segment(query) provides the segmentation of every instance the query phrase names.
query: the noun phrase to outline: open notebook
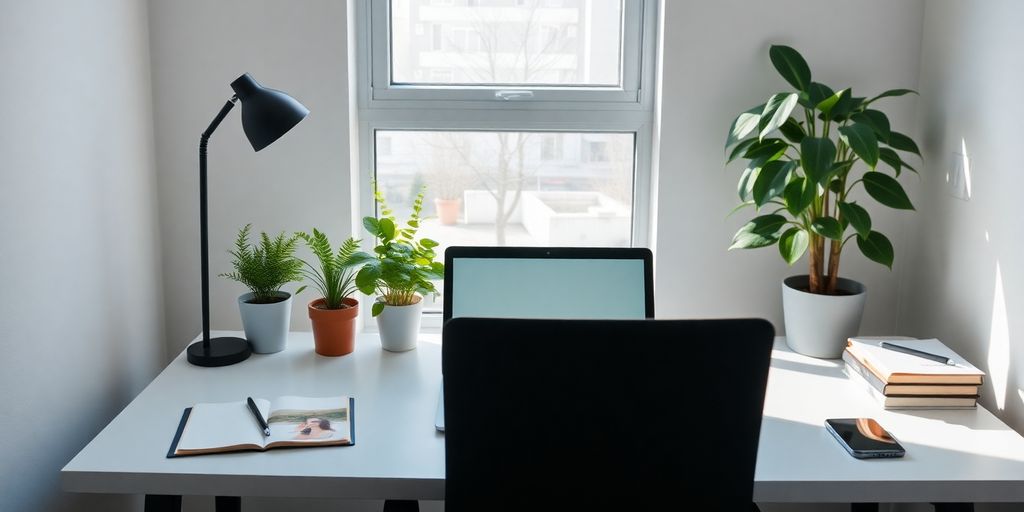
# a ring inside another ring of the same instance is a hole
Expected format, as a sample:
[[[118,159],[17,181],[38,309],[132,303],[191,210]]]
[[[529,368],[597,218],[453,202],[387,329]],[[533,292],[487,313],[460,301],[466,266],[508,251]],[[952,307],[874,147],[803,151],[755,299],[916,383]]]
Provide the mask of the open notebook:
[[[262,428],[245,401],[221,403],[201,403],[185,410],[167,456],[169,458],[184,456],[252,450],[260,451],[280,447],[304,447],[354,445],[354,399],[346,396],[319,398],[284,396],[270,400],[253,398],[270,427],[270,436],[264,436]]]

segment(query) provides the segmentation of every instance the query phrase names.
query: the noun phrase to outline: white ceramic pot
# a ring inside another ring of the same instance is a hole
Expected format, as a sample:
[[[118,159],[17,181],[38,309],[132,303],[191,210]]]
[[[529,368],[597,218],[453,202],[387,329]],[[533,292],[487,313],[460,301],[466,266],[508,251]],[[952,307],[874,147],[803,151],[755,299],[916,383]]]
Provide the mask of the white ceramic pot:
[[[254,293],[247,293],[240,296],[238,301],[244,332],[253,352],[265,354],[279,352],[285,349],[289,329],[292,298],[291,294],[284,292],[278,292],[279,296],[286,299],[275,303],[265,304],[255,304],[246,302],[254,297]]]
[[[376,317],[379,331],[382,348],[387,351],[398,352],[406,351],[416,348],[421,320],[423,307],[422,297],[417,296],[417,301],[414,305],[400,306],[385,305],[381,313]]]
[[[828,295],[813,294],[806,291],[809,287],[809,277],[805,275],[787,277],[782,283],[783,295],[784,317],[787,344],[796,352],[813,357],[832,359],[841,357],[848,338],[858,335],[866,297],[866,289],[862,283],[838,277],[837,288],[846,294]]]

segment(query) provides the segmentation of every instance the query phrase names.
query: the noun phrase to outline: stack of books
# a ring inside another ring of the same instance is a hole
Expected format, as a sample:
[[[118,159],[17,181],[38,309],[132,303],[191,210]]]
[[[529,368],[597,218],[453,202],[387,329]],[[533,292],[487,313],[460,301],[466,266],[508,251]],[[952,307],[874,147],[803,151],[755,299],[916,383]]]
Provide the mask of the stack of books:
[[[887,409],[959,409],[976,407],[978,393],[985,374],[936,339],[912,339],[850,338],[843,354],[848,377],[874,396]],[[903,348],[919,351],[935,357],[931,358],[883,347],[883,342]]]

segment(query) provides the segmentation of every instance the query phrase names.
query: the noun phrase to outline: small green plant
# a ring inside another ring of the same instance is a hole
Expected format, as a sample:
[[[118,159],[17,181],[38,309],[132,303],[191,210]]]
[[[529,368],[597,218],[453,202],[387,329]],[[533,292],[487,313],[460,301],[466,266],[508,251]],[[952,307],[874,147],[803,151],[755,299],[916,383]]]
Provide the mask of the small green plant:
[[[374,184],[375,199],[380,206],[380,219],[370,216],[363,219],[364,228],[377,239],[374,251],[376,257],[361,268],[356,277],[357,286],[364,293],[370,295],[376,292],[380,299],[372,305],[372,316],[380,315],[386,305],[402,306],[415,304],[419,299],[416,294],[438,293],[432,279],[442,279],[444,274],[444,264],[433,260],[436,256],[434,249],[439,243],[427,238],[416,240],[416,234],[420,226],[425,186],[421,189],[414,202],[411,216],[404,227],[400,226],[383,195]]]
[[[360,241],[350,237],[341,244],[337,251],[333,250],[326,234],[314,228],[311,234],[300,232],[294,236],[303,239],[319,262],[319,267],[302,260],[301,273],[315,285],[324,299],[326,309],[341,309],[347,307],[342,300],[351,296],[357,289],[354,282],[354,278],[360,266],[368,261],[373,260],[373,256],[358,250]]]
[[[913,210],[911,201],[897,179],[903,169],[918,172],[901,158],[901,151],[921,156],[917,144],[909,137],[892,129],[888,117],[874,107],[875,101],[917,92],[907,89],[889,90],[871,98],[853,96],[850,88],[834,91],[826,85],[812,81],[808,64],[795,49],[785,46],[771,46],[769,53],[771,62],[782,77],[797,90],[774,94],[766,102],[740,114],[732,124],[726,144],[727,163],[740,158],[748,160],[738,185],[741,207],[769,208],[770,212],[755,217],[735,234],[731,250],[764,247],[777,244],[784,260],[791,265],[809,250],[809,292],[835,295],[841,252],[846,243],[855,238],[857,246],[867,258],[891,268],[894,258],[893,246],[887,237],[873,229],[868,210],[849,196],[859,183],[876,202],[891,208]],[[888,172],[883,172],[880,162],[888,167]],[[853,234],[846,236],[847,228],[853,228]],[[859,177],[852,171],[861,166]]]
[[[239,231],[235,244],[235,249],[228,252],[234,257],[233,272],[220,274],[220,276],[242,283],[255,295],[248,303],[265,304],[283,301],[280,290],[283,285],[301,280],[302,262],[294,257],[297,242],[296,237],[286,237],[283,232],[273,239],[264,232],[260,233],[259,245],[250,244],[249,237],[252,224],[248,224]]]

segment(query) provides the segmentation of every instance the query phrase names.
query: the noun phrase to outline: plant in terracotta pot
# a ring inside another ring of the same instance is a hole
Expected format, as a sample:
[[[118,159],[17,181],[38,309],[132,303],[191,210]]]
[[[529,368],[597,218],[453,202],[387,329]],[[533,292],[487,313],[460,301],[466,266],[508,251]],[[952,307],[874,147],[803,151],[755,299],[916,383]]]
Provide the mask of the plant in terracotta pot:
[[[876,203],[889,208],[912,210],[912,203],[898,180],[903,171],[918,172],[902,158],[909,152],[920,157],[918,146],[911,138],[891,128],[889,118],[879,108],[884,99],[916,93],[908,89],[892,89],[872,97],[857,97],[848,87],[837,91],[813,80],[807,63],[795,49],[785,46],[771,46],[768,56],[777,71],[795,90],[774,94],[764,103],[741,113],[731,125],[726,144],[727,163],[739,159],[747,162],[737,187],[742,204],[736,209],[751,206],[759,213],[736,233],[731,249],[747,249],[776,245],[785,261],[791,266],[808,253],[808,274],[789,277],[782,282],[787,342],[795,351],[816,357],[839,358],[848,337],[857,335],[865,298],[864,285],[838,276],[842,250],[852,241],[866,258],[892,268],[895,250],[887,237],[874,229],[868,209]],[[862,189],[872,201],[860,202],[853,195]]]
[[[304,241],[318,261],[317,267],[304,260],[302,273],[319,291],[322,297],[310,302],[307,307],[312,324],[316,353],[327,356],[341,356],[351,353],[354,349],[356,320],[359,310],[359,302],[351,296],[357,289],[353,279],[362,264],[374,258],[369,254],[359,251],[359,240],[349,237],[337,250],[333,249],[326,234],[314,228],[311,234],[299,232],[295,235]]]
[[[436,167],[427,178],[436,196],[434,202],[435,210],[442,225],[455,225],[458,221],[462,206],[462,195],[472,182],[471,177],[456,166]]]
[[[247,224],[238,233],[234,249],[228,252],[233,256],[233,271],[219,275],[241,283],[251,290],[237,298],[244,331],[254,353],[274,353],[285,349],[290,320],[292,295],[281,290],[284,284],[301,280],[301,261],[294,257],[297,241],[296,237],[286,237],[283,232],[273,239],[265,233],[261,233],[257,244],[250,243],[251,224]]]
[[[372,315],[377,318],[382,346],[385,350],[398,352],[414,349],[416,345],[422,312],[424,295],[438,293],[432,280],[443,279],[444,271],[443,263],[434,261],[437,242],[427,238],[416,239],[421,217],[424,194],[423,190],[416,196],[410,217],[404,226],[400,225],[393,212],[387,205],[384,196],[375,188],[375,198],[380,206],[381,218],[365,217],[363,223],[366,230],[376,238],[375,258],[365,264],[358,272],[356,282],[360,290],[367,295],[378,294],[372,308]]]

